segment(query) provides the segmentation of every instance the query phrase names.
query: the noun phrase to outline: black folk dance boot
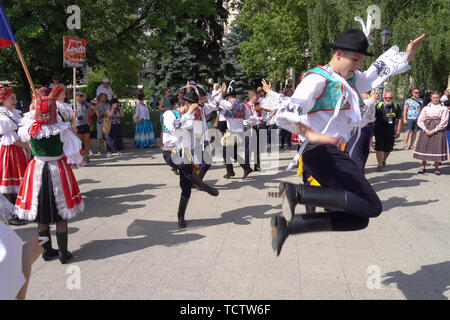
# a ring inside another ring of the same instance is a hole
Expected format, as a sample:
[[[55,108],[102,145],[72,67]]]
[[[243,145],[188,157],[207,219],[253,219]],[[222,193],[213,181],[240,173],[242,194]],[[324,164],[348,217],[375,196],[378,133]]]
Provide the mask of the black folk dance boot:
[[[305,204],[305,206],[314,207],[321,207],[338,211],[345,211],[346,205],[347,193],[343,190],[334,189],[325,187],[319,187],[300,184],[296,185],[291,183],[281,182],[279,188],[279,196],[283,198],[283,210],[286,216],[290,215],[292,220],[295,214],[295,208],[297,204]]]
[[[291,234],[314,232],[329,231],[333,230],[331,220],[327,213],[322,213],[318,214],[309,214],[295,215],[291,221],[287,222],[285,218],[281,216],[274,216],[271,221],[272,233],[272,247],[278,256],[287,237]]]
[[[52,244],[50,231],[49,229],[45,231],[38,232],[38,235],[42,237],[45,236],[49,238],[49,240],[45,243],[42,246],[44,250],[42,256],[42,257],[44,261],[48,261],[53,260],[59,257],[59,253],[57,249],[52,248]]]
[[[199,177],[202,182],[204,178],[204,177],[206,174],[206,172],[204,171],[200,171],[198,175],[198,177]]]
[[[235,173],[233,169],[233,165],[231,164],[226,164],[226,168],[227,172],[225,176],[224,174],[224,178],[228,179],[235,176]]]
[[[218,196],[219,193],[217,189],[210,186],[203,182],[197,174],[194,173],[190,175],[186,175],[187,178],[195,185],[196,185],[198,190],[206,192],[211,195],[214,196]]]
[[[57,241],[58,245],[60,258],[59,259],[62,264],[64,264],[69,260],[72,258],[72,253],[67,250],[68,238],[68,233],[67,231],[65,232],[56,232]]]
[[[178,213],[178,225],[180,228],[184,228],[186,227],[185,214],[189,200],[189,198],[187,198],[182,195],[181,195],[179,204]]]
[[[345,211],[347,204],[347,194],[345,190],[340,190],[323,187],[306,186],[301,184],[297,185],[283,182],[280,185],[280,193],[291,215],[291,221],[287,223],[285,218],[281,216],[277,216],[273,217],[271,222],[272,230],[272,247],[279,255],[284,242],[289,234],[310,232],[329,231],[333,230],[332,222],[329,213],[311,214],[295,215],[295,206],[300,203],[302,204],[333,209],[337,211]],[[341,228],[341,230],[355,230],[359,228],[358,226],[352,227],[351,224],[345,228]]]
[[[245,164],[247,165],[243,166],[244,172],[243,178],[241,179],[245,179],[248,175],[254,171],[251,167],[250,164]]]

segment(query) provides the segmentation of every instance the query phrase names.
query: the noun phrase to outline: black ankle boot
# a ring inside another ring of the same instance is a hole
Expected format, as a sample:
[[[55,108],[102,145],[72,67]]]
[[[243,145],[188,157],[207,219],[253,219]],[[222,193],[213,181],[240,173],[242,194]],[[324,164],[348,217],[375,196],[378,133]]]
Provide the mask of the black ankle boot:
[[[52,248],[52,244],[50,230],[48,230],[44,231],[38,232],[38,235],[42,237],[44,236],[49,238],[49,240],[45,243],[42,246],[44,250],[42,256],[42,257],[44,261],[48,261],[53,260],[59,257],[59,253],[57,249]]]
[[[212,187],[211,187],[202,181],[201,180],[197,174],[194,173],[186,176],[193,184],[197,186],[198,190],[206,192],[211,195],[214,196],[218,196],[219,193],[217,189]]]
[[[228,179],[235,176],[235,173],[233,169],[233,165],[231,164],[226,164],[226,168],[227,172],[225,176],[224,174],[224,178]]]
[[[57,241],[59,249],[59,253],[60,257],[59,259],[62,264],[64,264],[69,260],[72,258],[72,253],[67,250],[68,238],[68,234],[69,233],[65,232],[60,233],[56,232]]]
[[[186,210],[189,200],[189,198],[187,198],[182,195],[180,199],[178,211],[178,226],[181,228],[185,228],[187,224],[186,225],[185,217],[184,219]]]

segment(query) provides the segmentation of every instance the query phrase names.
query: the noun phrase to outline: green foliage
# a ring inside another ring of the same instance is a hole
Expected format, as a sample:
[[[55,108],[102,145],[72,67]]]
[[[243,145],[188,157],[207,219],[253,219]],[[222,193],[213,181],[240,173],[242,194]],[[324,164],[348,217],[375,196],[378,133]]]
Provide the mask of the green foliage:
[[[269,79],[275,79],[284,80],[288,78],[288,69],[292,67],[295,71],[304,68],[306,61],[305,53],[307,48],[308,42],[306,11],[306,5],[307,1],[289,0],[274,0],[270,1],[262,0],[246,0],[243,5],[240,14],[239,23],[243,26],[244,30],[251,35],[250,40],[241,42],[240,64],[245,70],[250,77],[262,74],[268,74]]]
[[[186,2],[192,4],[184,13],[180,12],[183,23],[179,23],[172,27],[173,34],[166,36],[164,42],[164,47],[146,51],[144,55],[150,63],[149,68],[150,81],[148,88],[148,94],[160,96],[165,87],[170,87],[174,90],[185,85],[187,80],[192,79],[198,83],[205,84],[211,79],[216,79],[221,75],[222,47],[222,41],[224,29],[224,25],[229,13],[224,9],[222,0],[212,0],[208,1],[183,1],[183,8]],[[175,10],[180,8],[169,8]]]
[[[426,40],[411,64],[413,69],[404,75],[393,77],[387,85],[389,89],[408,95],[411,85],[410,80],[419,88],[443,89],[447,84],[447,80],[450,73],[450,50],[448,50],[448,41],[450,34],[448,19],[450,12],[450,0],[417,0],[411,1],[381,0],[316,0],[312,1],[278,0],[245,0],[239,21],[250,35],[250,39],[241,44],[240,64],[249,75],[262,70],[270,75],[271,79],[283,80],[287,77],[286,69],[292,66],[297,74],[318,64],[325,64],[330,60],[332,52],[328,45],[335,42],[340,32],[348,28],[362,28],[353,18],[359,15],[365,23],[367,19],[367,7],[374,4],[381,7],[381,26],[387,25],[394,34],[389,45],[398,45],[403,52],[410,39],[414,39],[423,33],[427,34]],[[362,70],[366,69],[382,52],[380,36],[381,30],[373,30],[372,45],[369,49],[376,57],[366,57]]]
[[[222,77],[219,82],[225,81],[226,83],[230,83],[233,79],[235,82],[233,86],[238,96],[241,97],[245,94],[247,90],[254,89],[259,86],[264,75],[259,73],[256,77],[249,79],[245,71],[241,67],[239,62],[240,48],[241,43],[249,40],[249,36],[243,29],[239,23],[233,22],[230,28],[230,30],[225,39],[223,48],[224,56],[222,67]]]
[[[395,8],[397,4],[392,1],[388,1],[385,9],[388,19],[392,19],[395,22],[390,27],[393,33],[391,44],[396,44],[404,51],[410,39],[413,39],[426,32],[426,38],[421,49],[420,49],[411,64],[412,68],[408,73],[392,78],[389,84],[390,88],[397,90],[406,97],[410,95],[412,87],[417,87],[421,89],[442,90],[447,87],[448,75],[450,75],[450,51],[448,47],[448,42],[450,38],[450,27],[448,23],[448,18],[450,15],[450,2],[446,0],[435,0],[431,1],[421,0],[417,0],[412,2],[406,7],[399,9]],[[395,16],[392,15],[399,11]]]

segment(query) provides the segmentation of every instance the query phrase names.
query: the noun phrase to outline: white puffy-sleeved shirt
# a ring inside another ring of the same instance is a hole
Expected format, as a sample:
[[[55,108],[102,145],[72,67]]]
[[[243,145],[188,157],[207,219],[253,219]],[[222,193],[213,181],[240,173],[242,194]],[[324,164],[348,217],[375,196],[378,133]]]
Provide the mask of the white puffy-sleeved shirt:
[[[20,111],[15,109],[9,110],[3,107],[0,107],[0,136],[1,134],[0,144],[6,146],[14,144],[18,140],[20,140],[17,131],[19,128],[19,124],[22,118]]]
[[[251,111],[246,107],[248,106],[244,106],[245,108],[245,114],[244,119],[240,118],[235,118],[225,117],[225,118],[227,122],[227,129],[233,132],[244,132],[245,126],[250,126],[255,125],[255,121],[256,119],[252,116]],[[222,99],[221,100],[219,106],[224,112],[233,110],[233,106],[232,103],[226,100]]]
[[[169,110],[163,113],[163,125],[164,123],[163,140],[164,146],[169,147],[180,149],[187,148],[191,149],[192,145],[192,135],[194,114],[190,112],[187,112],[181,115],[181,117],[177,119],[173,111],[175,110]]]
[[[83,163],[83,157],[80,153],[82,145],[81,141],[70,129],[71,123],[67,122],[58,114],[56,123],[50,125],[46,124],[42,124],[41,129],[34,138],[37,140],[60,134],[60,140],[63,144],[63,152],[67,159],[67,163],[73,165],[79,165]],[[34,124],[33,116],[35,111],[33,111],[26,113],[19,124],[20,127],[18,132],[20,139],[24,142],[29,142],[31,138],[29,132],[29,128]],[[67,109],[65,105],[57,104],[59,113],[62,113],[64,117],[66,117],[66,113],[72,115],[72,113],[68,110],[72,110],[69,104],[69,109]],[[52,161],[60,159],[62,157],[43,157],[35,156],[36,159],[46,162],[47,161]],[[65,109],[59,109],[61,105]]]
[[[341,105],[347,102],[351,107],[347,110],[340,110],[335,115],[335,110],[310,113],[316,102],[325,90],[327,79],[322,76],[312,73],[306,75],[296,89],[292,97],[285,97],[279,94],[273,92],[269,92],[264,100],[264,108],[269,109],[278,109],[275,121],[281,127],[294,133],[298,133],[295,124],[300,122],[310,127],[315,131],[342,138],[347,142],[351,136],[352,131],[356,126],[363,127],[368,123],[362,118],[359,102],[359,93],[368,92],[379,86],[390,77],[396,74],[408,71],[410,69],[405,52],[399,52],[398,46],[393,46],[381,56],[363,73],[359,71],[355,71],[356,88],[354,88],[328,65],[323,67],[327,72],[343,84],[344,98]],[[299,136],[301,140],[306,140],[303,136]]]
[[[148,107],[140,102],[139,101],[136,105],[135,112],[133,116],[134,119],[145,120],[150,120],[150,115]]]
[[[208,129],[207,123],[206,120],[208,115],[214,111],[218,110],[217,109],[216,103],[215,103],[211,100],[207,100],[209,101],[202,106],[199,106],[199,113],[201,117],[201,120],[194,119],[194,134],[196,138],[201,138],[205,141],[209,141],[209,138],[207,133]]]

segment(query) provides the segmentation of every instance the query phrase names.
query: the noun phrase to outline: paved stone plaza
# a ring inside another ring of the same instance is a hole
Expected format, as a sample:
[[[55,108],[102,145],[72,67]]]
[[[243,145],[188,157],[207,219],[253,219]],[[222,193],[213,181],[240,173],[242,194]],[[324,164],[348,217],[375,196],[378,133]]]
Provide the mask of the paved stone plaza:
[[[371,221],[368,228],[359,232],[302,234],[288,238],[279,257],[271,249],[270,218],[281,211],[281,200],[267,198],[267,191],[276,191],[280,181],[299,182],[294,172],[283,172],[296,150],[281,152],[280,171],[274,175],[254,173],[242,181],[242,169],[235,164],[236,177],[230,180],[224,179],[224,165],[214,165],[204,180],[221,190],[218,198],[194,190],[186,213],[188,227],[183,230],[178,229],[176,215],[180,193],[179,180],[164,162],[160,149],[137,150],[132,145],[132,140],[126,140],[126,154],[108,159],[104,156],[93,156],[91,166],[75,171],[86,206],[85,212],[69,223],[69,248],[76,257],[65,266],[58,261],[44,262],[40,257],[34,265],[27,299],[283,299],[449,299],[450,292],[450,215],[448,195],[450,191],[450,162],[442,164],[441,177],[430,173],[418,176],[419,161],[412,158],[412,151],[401,151],[403,140],[399,138],[384,172],[376,172],[375,154],[371,154],[367,166],[367,177],[382,200],[384,211],[381,216]],[[24,240],[36,233],[35,223],[14,228]],[[297,206],[297,213],[304,212],[304,206]],[[382,283],[377,289],[377,273]],[[53,228],[53,246],[57,247]]]

